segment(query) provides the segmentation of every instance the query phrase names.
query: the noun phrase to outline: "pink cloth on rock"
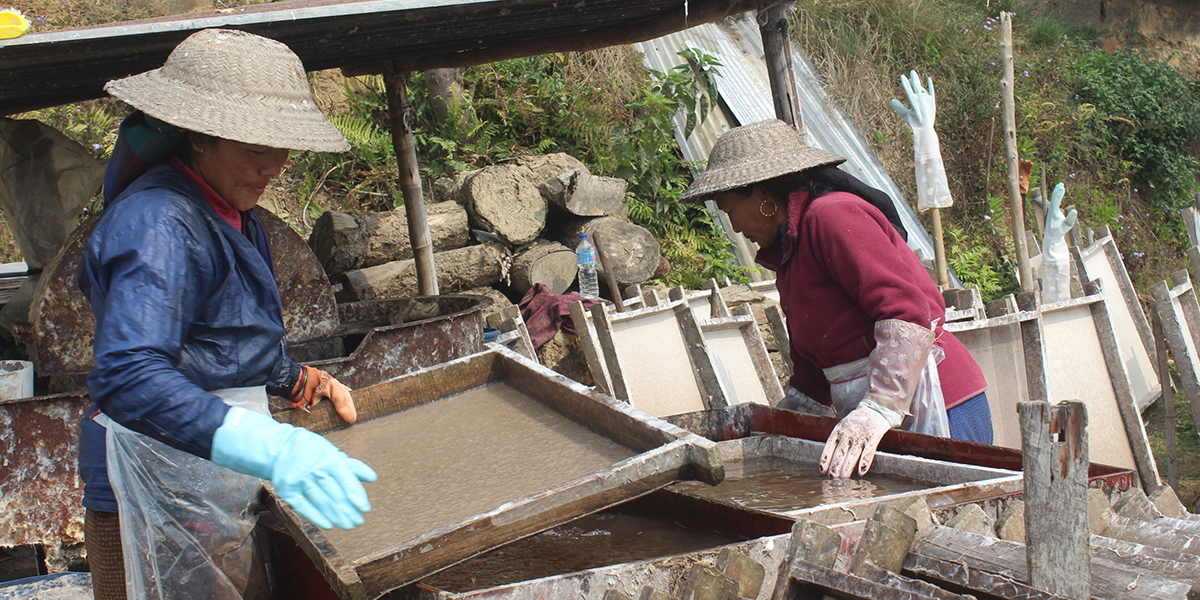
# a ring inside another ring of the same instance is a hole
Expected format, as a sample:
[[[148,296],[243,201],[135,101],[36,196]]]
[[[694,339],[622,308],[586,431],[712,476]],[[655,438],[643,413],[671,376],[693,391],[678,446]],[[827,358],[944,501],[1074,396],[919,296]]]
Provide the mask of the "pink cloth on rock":
[[[520,309],[534,347],[539,348],[555,336],[561,330],[575,335],[576,331],[570,315],[570,304],[583,300],[585,309],[590,309],[597,301],[584,298],[577,293],[555,294],[545,284],[537,283],[526,293],[519,303]]]

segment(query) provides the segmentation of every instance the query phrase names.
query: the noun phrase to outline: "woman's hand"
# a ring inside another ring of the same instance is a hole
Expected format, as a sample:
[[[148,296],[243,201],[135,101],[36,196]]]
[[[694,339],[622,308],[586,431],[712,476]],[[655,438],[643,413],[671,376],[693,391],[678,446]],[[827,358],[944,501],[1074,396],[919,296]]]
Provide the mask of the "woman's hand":
[[[871,467],[876,450],[882,437],[891,427],[887,420],[878,411],[861,405],[841,420],[831,433],[820,458],[819,465],[822,473],[826,473],[833,477],[844,478],[853,474],[856,464],[860,476],[865,474]]]
[[[350,389],[325,372],[309,366],[301,366],[302,372],[291,399],[291,404],[295,408],[307,411],[317,404],[321,398],[329,398],[333,404],[335,411],[346,423],[354,423],[357,417],[356,410],[351,394]]]

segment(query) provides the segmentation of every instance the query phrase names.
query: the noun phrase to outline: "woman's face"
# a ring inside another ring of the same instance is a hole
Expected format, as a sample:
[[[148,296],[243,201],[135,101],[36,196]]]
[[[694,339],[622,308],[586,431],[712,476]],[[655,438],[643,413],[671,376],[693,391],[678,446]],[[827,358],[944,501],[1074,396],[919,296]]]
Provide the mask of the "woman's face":
[[[287,150],[217,138],[208,138],[198,142],[193,138],[190,167],[202,178],[227,202],[239,211],[246,211],[255,206],[270,181],[280,173],[289,155]]]
[[[727,214],[734,229],[763,249],[772,246],[778,238],[780,226],[786,222],[786,211],[764,187],[754,186],[750,194],[746,195],[733,191],[717,193],[713,198],[718,208]]]

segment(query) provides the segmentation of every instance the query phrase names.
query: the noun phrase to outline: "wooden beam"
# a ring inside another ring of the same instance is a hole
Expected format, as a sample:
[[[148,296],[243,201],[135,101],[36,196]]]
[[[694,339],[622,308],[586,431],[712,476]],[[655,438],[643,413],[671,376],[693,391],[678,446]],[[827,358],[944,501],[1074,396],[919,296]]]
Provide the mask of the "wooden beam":
[[[787,14],[794,4],[793,0],[758,0],[758,17],[768,75],[776,117],[794,127],[803,135],[804,123],[797,97],[791,58]]]
[[[1088,442],[1086,406],[1080,402],[1068,401],[1055,405],[1044,402],[1023,402],[1018,404],[1023,441],[1024,500],[1026,504],[1026,531],[1032,533],[1027,538],[1026,556],[1030,582],[1034,587],[1079,600],[1088,600],[1091,581],[1087,497]]]

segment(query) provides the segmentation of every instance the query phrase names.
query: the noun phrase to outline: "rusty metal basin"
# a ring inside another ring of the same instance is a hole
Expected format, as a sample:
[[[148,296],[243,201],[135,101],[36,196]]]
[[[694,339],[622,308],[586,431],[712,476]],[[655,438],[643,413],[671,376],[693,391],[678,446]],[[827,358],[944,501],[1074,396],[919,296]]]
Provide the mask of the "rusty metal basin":
[[[484,351],[482,311],[493,303],[487,296],[459,295],[442,295],[395,299],[385,299],[339,304],[338,310],[341,323],[333,338],[340,338],[344,351],[343,356],[313,357],[305,363],[327,371],[351,388],[365,387],[404,374]],[[415,301],[428,304],[437,303],[439,316],[393,325],[389,324],[389,317]],[[317,340],[317,345],[330,341]]]

